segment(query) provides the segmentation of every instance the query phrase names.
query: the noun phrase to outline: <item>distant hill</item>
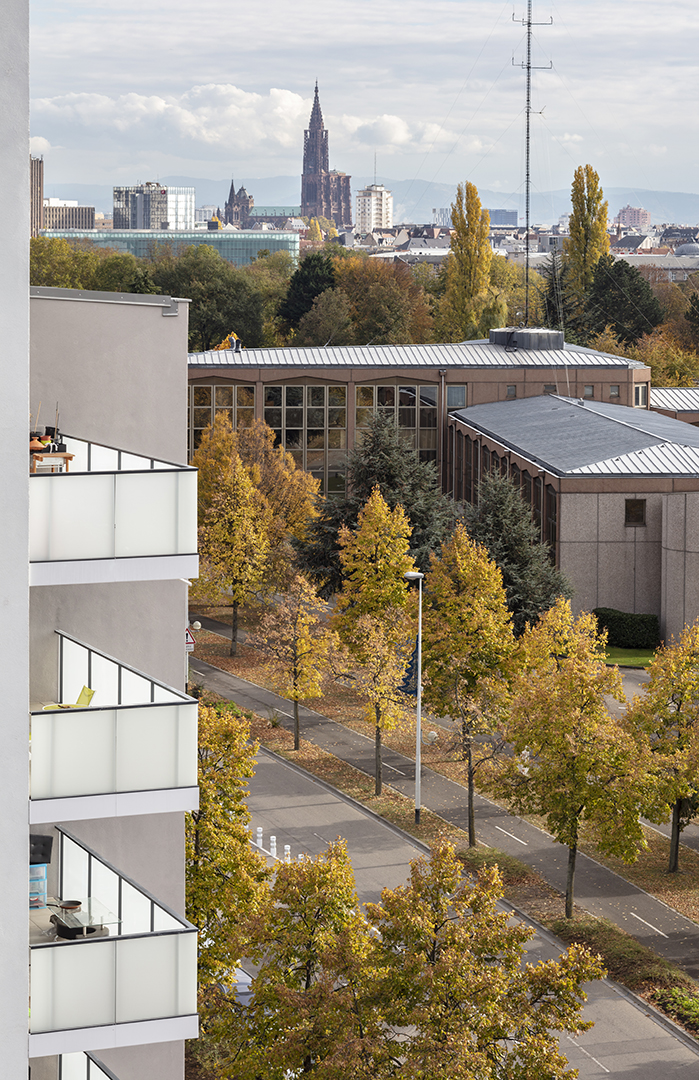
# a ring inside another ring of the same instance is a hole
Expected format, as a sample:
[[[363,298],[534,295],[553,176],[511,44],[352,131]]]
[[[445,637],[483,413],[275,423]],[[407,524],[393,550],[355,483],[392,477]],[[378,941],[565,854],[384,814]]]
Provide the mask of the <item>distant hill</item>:
[[[653,224],[666,223],[693,225],[699,224],[699,194],[622,188],[609,188],[604,191],[609,203],[610,221],[623,205],[642,206],[651,213]],[[413,180],[400,180],[376,178],[394,193],[394,221],[399,222],[427,223],[433,221],[433,209],[450,207],[455,195],[456,185]],[[299,175],[259,178],[235,177],[236,189],[243,184],[259,205],[297,205],[300,201],[300,179]],[[112,213],[112,187],[105,185],[68,184],[46,184],[45,196],[65,199],[77,199],[82,205],[94,205],[98,212]],[[159,177],[163,184],[175,186],[195,186],[197,206],[208,205],[224,206],[230,187],[230,178],[218,180],[180,176]],[[533,224],[555,224],[562,215],[570,212],[570,195],[567,189],[545,193],[533,192],[531,200],[531,219]],[[518,192],[509,194],[481,189],[479,193],[483,205],[491,209],[516,209],[523,223],[524,195]],[[372,176],[352,176],[353,192],[373,182]]]

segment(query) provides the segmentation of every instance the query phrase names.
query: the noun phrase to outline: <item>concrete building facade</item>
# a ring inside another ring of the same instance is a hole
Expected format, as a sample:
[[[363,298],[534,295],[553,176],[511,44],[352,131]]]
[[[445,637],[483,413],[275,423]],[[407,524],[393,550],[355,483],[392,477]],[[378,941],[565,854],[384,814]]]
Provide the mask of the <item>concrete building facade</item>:
[[[60,229],[64,230],[73,229],[93,229],[95,225],[95,206],[80,206],[76,200],[72,201],[50,198],[44,199],[43,216],[43,227],[47,230]]]
[[[126,230],[137,229],[182,231],[193,229],[195,220],[195,189],[191,187],[164,186],[156,182],[149,182],[140,185],[116,186],[113,190],[113,225],[115,230]]]
[[[650,229],[651,223],[651,213],[641,207],[634,207],[627,205],[621,208],[614,219],[614,223],[637,229],[641,232],[646,232]]]
[[[363,235],[370,233],[377,229],[393,227],[393,194],[381,184],[372,184],[358,191],[356,195],[356,220],[355,227],[356,231]]]

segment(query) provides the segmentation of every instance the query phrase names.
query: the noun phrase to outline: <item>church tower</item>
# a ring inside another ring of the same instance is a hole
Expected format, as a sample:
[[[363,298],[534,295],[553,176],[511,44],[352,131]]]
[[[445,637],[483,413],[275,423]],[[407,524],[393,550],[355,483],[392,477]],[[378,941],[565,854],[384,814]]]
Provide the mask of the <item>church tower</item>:
[[[352,224],[350,176],[329,169],[328,132],[325,128],[319,98],[318,85],[316,80],[314,99],[308,127],[304,133],[304,146],[301,196],[302,216],[323,217],[334,221],[338,228],[350,228]]]

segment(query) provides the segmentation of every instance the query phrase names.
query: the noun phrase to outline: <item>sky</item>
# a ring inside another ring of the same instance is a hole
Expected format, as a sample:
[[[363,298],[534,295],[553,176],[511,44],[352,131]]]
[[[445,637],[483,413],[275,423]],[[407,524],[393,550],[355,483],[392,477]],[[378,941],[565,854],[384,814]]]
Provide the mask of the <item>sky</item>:
[[[47,183],[123,184],[176,175],[217,179],[301,174],[302,145],[316,77],[330,141],[330,168],[370,177],[376,161],[377,177],[453,184],[468,180],[489,191],[520,192],[524,182],[524,111],[525,1],[502,4],[496,0],[259,0],[233,3],[229,0],[109,0],[32,0],[32,152],[44,155]],[[534,3],[535,25],[531,129],[533,190],[568,189],[576,165],[591,162],[607,187],[699,192],[698,164],[699,33],[695,2],[671,0],[662,7],[654,0],[561,0],[556,4]]]

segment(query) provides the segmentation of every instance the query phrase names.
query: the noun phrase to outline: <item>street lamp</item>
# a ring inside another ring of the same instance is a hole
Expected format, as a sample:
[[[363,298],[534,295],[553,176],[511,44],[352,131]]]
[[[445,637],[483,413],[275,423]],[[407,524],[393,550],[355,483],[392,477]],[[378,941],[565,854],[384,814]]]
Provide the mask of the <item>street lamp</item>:
[[[417,580],[419,588],[419,601],[417,647],[417,680],[416,733],[415,776],[415,824],[420,825],[421,793],[421,707],[422,685],[421,677],[422,657],[422,583],[425,575],[416,571],[409,571],[404,574],[404,578],[411,583]]]

